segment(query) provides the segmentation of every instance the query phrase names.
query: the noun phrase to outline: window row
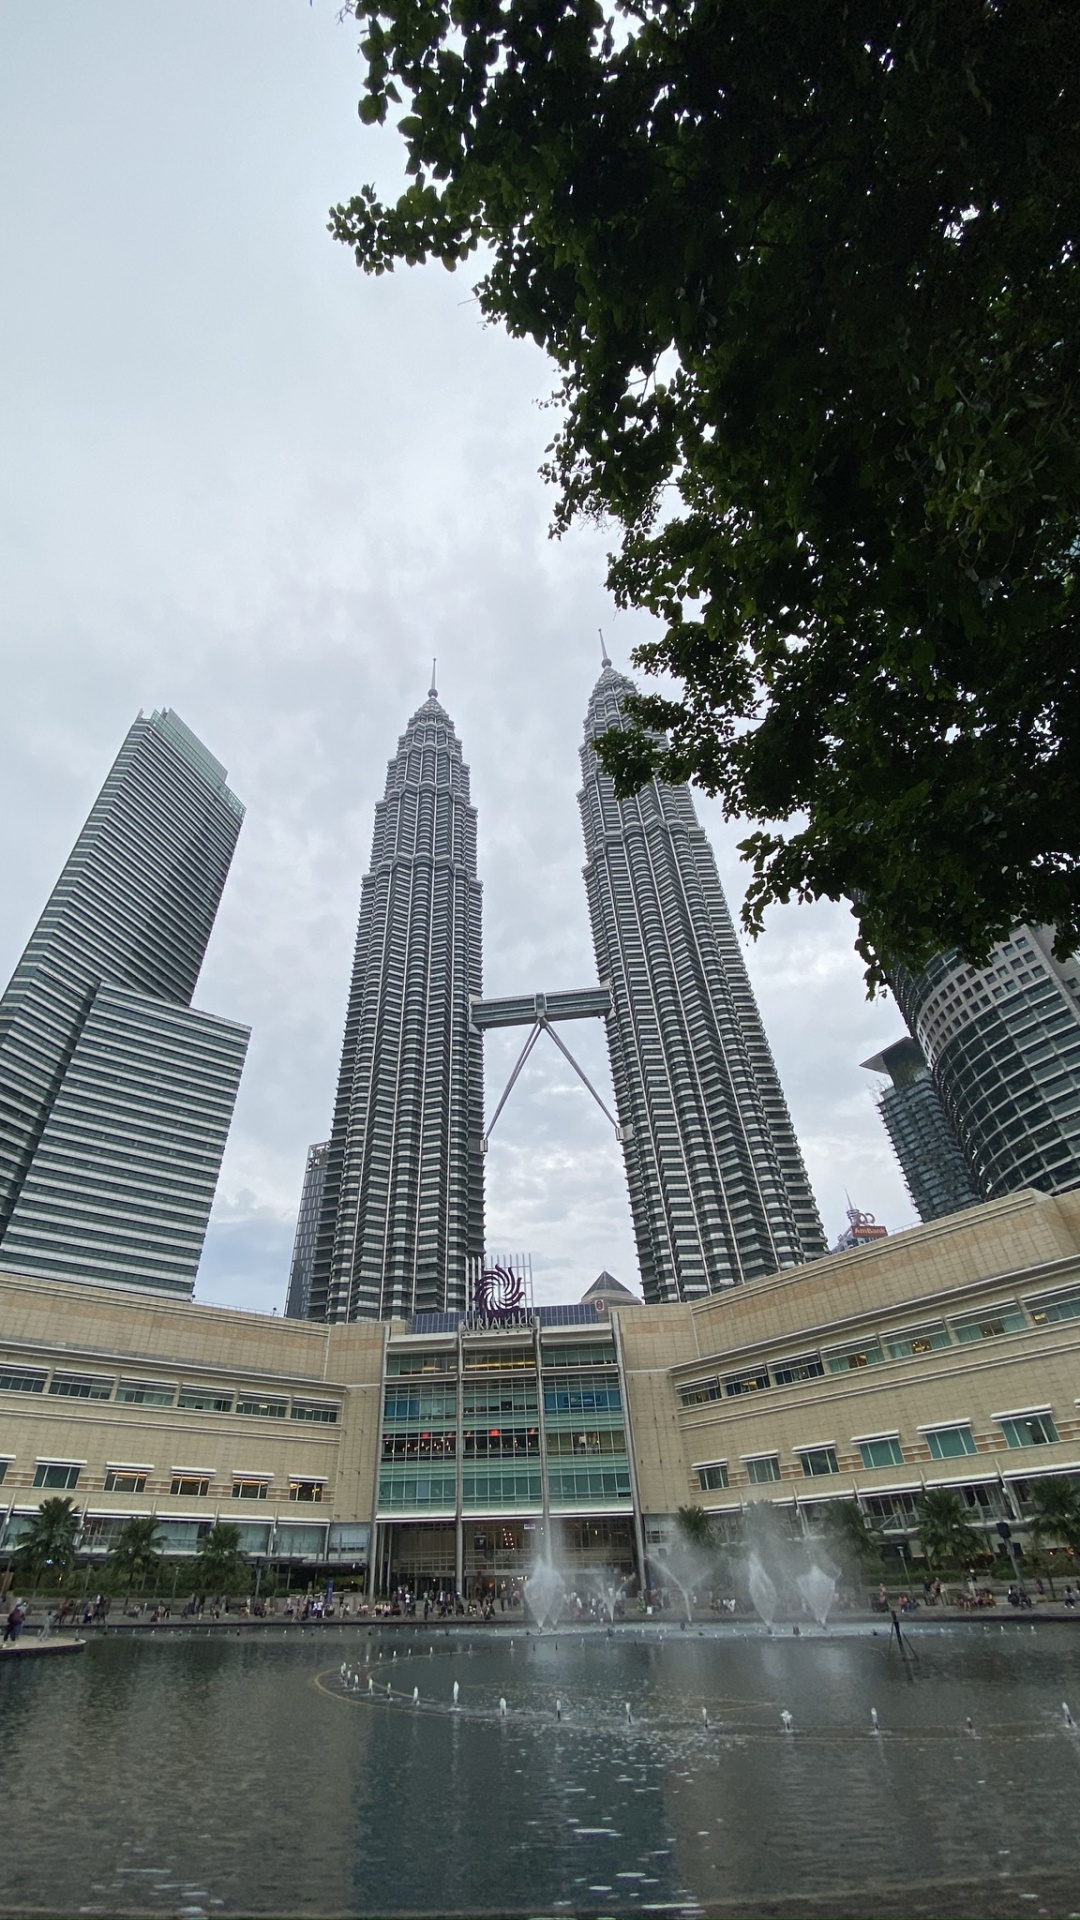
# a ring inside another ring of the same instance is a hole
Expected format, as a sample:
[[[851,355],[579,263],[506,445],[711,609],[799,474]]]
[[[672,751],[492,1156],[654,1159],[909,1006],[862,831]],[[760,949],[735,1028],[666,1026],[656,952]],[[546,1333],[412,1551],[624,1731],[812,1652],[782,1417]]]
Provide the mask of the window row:
[[[1059,1435],[1051,1413],[1046,1409],[996,1417],[1007,1448],[1016,1450],[1058,1443]],[[976,1454],[979,1450],[969,1421],[958,1421],[944,1425],[918,1429],[932,1459],[944,1461]],[[898,1433],[891,1433],[853,1441],[864,1470],[908,1464]],[[834,1444],[792,1449],[796,1460],[805,1478],[827,1477],[842,1472]],[[749,1484],[767,1484],[782,1479],[779,1452],[741,1457]],[[694,1470],[702,1491],[722,1490],[730,1486],[728,1461],[700,1463]]]
[[[118,1379],[114,1376],[58,1371],[18,1366],[0,1363],[0,1391],[184,1410],[222,1413],[314,1423],[337,1424],[340,1407],[335,1403],[270,1396],[240,1390],[186,1387],[171,1383]]]
[[[173,1470],[170,1479],[170,1496],[190,1498],[225,1497],[262,1500],[272,1497],[298,1502],[321,1503],[327,1482],[317,1477],[289,1475],[286,1493],[272,1493],[274,1475],[234,1472],[228,1485],[217,1486],[215,1472]],[[72,1489],[85,1484],[83,1462],[37,1461],[32,1483],[34,1487],[54,1491]],[[154,1469],[118,1468],[106,1469],[103,1482],[104,1492],[143,1495]],[[0,1458],[0,1483],[4,1480],[11,1461]]]
[[[804,1353],[775,1363],[758,1363],[727,1374],[712,1375],[677,1387],[680,1403],[683,1409],[823,1377],[828,1373],[846,1373],[896,1360],[921,1356],[940,1348],[980,1341],[1046,1324],[1080,1318],[1080,1286],[1047,1295],[1002,1303],[981,1312],[924,1324],[832,1348]]]

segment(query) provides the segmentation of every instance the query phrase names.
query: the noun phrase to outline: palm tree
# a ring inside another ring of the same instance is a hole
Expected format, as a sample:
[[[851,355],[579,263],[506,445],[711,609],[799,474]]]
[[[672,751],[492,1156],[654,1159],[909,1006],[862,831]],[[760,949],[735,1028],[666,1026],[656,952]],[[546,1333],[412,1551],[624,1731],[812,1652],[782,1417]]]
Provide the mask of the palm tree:
[[[845,1571],[852,1570],[858,1576],[873,1570],[880,1571],[882,1546],[880,1538],[857,1499],[837,1499],[826,1502],[819,1510],[818,1516],[826,1542]]]
[[[120,1529],[109,1552],[111,1570],[121,1580],[126,1580],[128,1593],[137,1584],[141,1592],[149,1575],[156,1569],[162,1554],[158,1544],[159,1524],[153,1516],[138,1516],[127,1519]]]
[[[18,1544],[16,1556],[20,1564],[32,1572],[35,1589],[47,1571],[52,1582],[59,1584],[74,1562],[81,1519],[71,1498],[53,1497],[42,1502]]]
[[[951,1562],[957,1564],[968,1563],[985,1551],[985,1543],[968,1520],[966,1507],[960,1495],[951,1488],[940,1487],[925,1489],[918,1502],[918,1529],[924,1555],[931,1566],[940,1567]]]
[[[237,1525],[220,1521],[211,1526],[199,1544],[196,1553],[200,1584],[206,1591],[226,1595],[242,1583],[246,1587],[247,1558],[240,1548],[240,1531]]]
[[[1073,1483],[1061,1475],[1037,1479],[1029,1485],[1025,1506],[1029,1536],[1036,1556],[1041,1562],[1044,1541],[1054,1540],[1066,1546],[1075,1554],[1080,1546],[1080,1501]],[[1050,1586],[1051,1596],[1055,1598],[1052,1574],[1048,1560],[1045,1564]]]
[[[676,1519],[678,1528],[685,1540],[695,1545],[707,1548],[714,1544],[712,1532],[707,1514],[702,1508],[690,1504],[677,1508]]]

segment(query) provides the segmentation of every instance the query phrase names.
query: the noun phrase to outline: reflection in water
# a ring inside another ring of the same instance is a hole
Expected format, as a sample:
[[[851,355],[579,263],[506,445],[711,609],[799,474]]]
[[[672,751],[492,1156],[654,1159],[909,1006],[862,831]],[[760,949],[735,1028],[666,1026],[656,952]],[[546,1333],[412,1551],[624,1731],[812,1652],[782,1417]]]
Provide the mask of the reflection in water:
[[[1080,1698],[1080,1639],[1063,1626],[1022,1633],[1012,1626],[921,1630],[914,1683],[885,1633],[749,1639],[728,1633],[588,1632],[475,1636],[472,1655],[460,1638],[364,1629],[201,1639],[107,1639],[74,1661],[13,1664],[0,1673],[9,1816],[0,1853],[0,1907],[66,1912],[391,1914],[397,1912],[690,1912],[697,1902],[775,1899],[875,1882],[911,1886],[912,1912],[925,1909],[926,1882],[1071,1868],[1080,1740],[1063,1713],[1062,1696]],[[368,1663],[380,1671],[376,1690],[367,1692]]]

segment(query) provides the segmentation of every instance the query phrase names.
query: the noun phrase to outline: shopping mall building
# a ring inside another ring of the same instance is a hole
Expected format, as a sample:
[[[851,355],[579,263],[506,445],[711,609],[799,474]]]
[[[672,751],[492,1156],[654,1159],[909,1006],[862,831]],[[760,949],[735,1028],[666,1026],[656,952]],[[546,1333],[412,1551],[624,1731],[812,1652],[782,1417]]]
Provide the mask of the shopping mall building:
[[[410,1321],[317,1325],[93,1286],[0,1274],[0,1567],[42,1499],[67,1493],[82,1515],[80,1556],[93,1564],[128,1516],[154,1514],[166,1554],[183,1559],[217,1519],[238,1524],[244,1550],[275,1579],[362,1587],[370,1594],[441,1586],[474,1597],[522,1574],[547,1539],[570,1574],[593,1565],[637,1575],[664,1550],[680,1506],[700,1505],[729,1533],[749,1502],[770,1501],[796,1533],[812,1532],[822,1501],[854,1496],[893,1545],[918,1551],[917,1498],[926,1486],[955,1486],[990,1545],[1003,1518],[1022,1540],[1027,1489],[1038,1474],[1080,1475],[1080,1193],[1049,1196],[1027,1191],[688,1305],[644,1306],[603,1275],[578,1304],[484,1316],[422,1315]]]

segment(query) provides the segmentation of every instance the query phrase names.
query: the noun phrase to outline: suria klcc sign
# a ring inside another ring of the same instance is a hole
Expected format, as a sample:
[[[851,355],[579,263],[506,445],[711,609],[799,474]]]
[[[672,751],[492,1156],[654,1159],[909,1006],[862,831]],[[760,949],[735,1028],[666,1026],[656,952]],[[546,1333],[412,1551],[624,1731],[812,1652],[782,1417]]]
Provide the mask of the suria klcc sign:
[[[463,1330],[493,1332],[531,1330],[532,1320],[530,1273],[528,1260],[494,1260],[489,1256],[482,1262],[476,1262],[470,1278],[470,1301],[462,1323]]]

